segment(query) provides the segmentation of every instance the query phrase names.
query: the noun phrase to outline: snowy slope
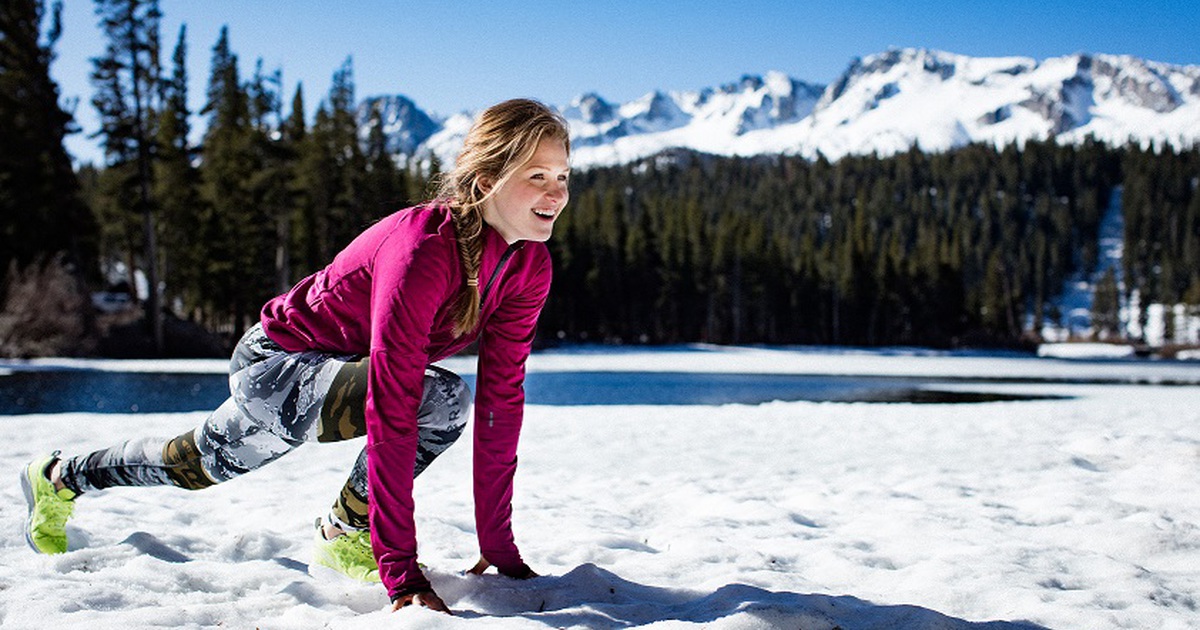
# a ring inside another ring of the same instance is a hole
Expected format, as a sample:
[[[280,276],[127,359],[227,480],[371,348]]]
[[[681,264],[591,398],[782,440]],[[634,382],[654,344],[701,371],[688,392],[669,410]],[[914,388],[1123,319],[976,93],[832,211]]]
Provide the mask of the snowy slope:
[[[759,405],[531,405],[525,418],[513,521],[526,560],[545,576],[528,582],[461,574],[477,557],[470,484],[471,434],[437,460],[415,484],[420,551],[432,581],[457,617],[411,608],[392,615],[381,587],[307,573],[314,517],[326,510],[363,442],[309,445],[257,472],[197,493],[168,488],[114,489],[81,499],[69,528],[71,552],[50,558],[29,551],[20,532],[26,514],[15,474],[31,457],[55,448],[81,453],[135,435],[174,435],[204,420],[205,414],[54,414],[6,416],[0,464],[10,482],[0,487],[0,628],[273,628],[501,628],[807,629],[988,630],[1195,628],[1200,588],[1200,493],[1195,492],[1200,424],[1200,387],[1119,384],[996,383],[989,390],[1071,396],[1063,399],[957,405],[776,402]],[[606,349],[535,354],[539,369],[708,371],[938,375],[967,373],[1049,378],[1107,367],[1115,378],[1135,364],[1152,371],[1170,367],[1164,362],[1091,363],[931,352],[693,347],[686,352]],[[1174,363],[1171,370],[1189,370],[1195,384],[1200,367]]]
[[[576,166],[625,163],[677,147],[722,155],[794,154],[837,158],[848,154],[893,153],[915,145],[924,150],[941,151],[975,141],[1001,143],[1055,137],[1065,142],[1076,142],[1090,136],[1119,145],[1129,140],[1190,146],[1200,137],[1200,66],[1175,66],[1128,56],[1080,54],[1042,60],[1021,57],[977,58],[923,49],[897,49],[855,60],[839,79],[829,86],[814,85],[775,72],[762,76],[746,76],[722,87],[680,92],[655,91],[627,103],[611,103],[595,92],[582,95],[560,110],[570,122]],[[436,154],[445,163],[451,162],[471,119],[467,113],[429,125],[420,119],[388,128],[406,139],[395,143],[406,156]]]

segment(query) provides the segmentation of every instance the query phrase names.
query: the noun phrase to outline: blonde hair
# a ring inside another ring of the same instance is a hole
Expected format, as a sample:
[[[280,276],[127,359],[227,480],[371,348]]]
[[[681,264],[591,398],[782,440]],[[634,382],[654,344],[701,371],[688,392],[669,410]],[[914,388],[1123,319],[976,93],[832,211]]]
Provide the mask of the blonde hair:
[[[436,197],[450,205],[457,237],[458,251],[465,277],[464,289],[454,307],[455,335],[461,335],[475,329],[479,322],[481,293],[479,278],[483,246],[483,205],[520,167],[531,159],[542,139],[546,138],[561,141],[569,153],[568,125],[561,116],[540,102],[526,99],[512,99],[489,107],[478,116],[469,131],[452,170],[443,175],[438,187]]]

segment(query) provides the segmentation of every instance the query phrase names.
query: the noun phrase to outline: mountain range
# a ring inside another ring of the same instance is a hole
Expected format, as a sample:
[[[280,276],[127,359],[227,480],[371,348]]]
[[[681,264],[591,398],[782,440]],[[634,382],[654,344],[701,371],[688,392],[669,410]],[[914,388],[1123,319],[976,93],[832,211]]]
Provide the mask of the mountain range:
[[[1129,56],[1083,53],[1041,60],[1022,57],[979,58],[926,49],[895,49],[856,60],[830,85],[808,83],[774,71],[763,76],[748,75],[720,87],[678,92],[656,91],[626,103],[611,103],[596,93],[583,94],[559,110],[571,125],[573,164],[578,167],[627,163],[677,147],[720,155],[794,154],[835,159],[852,154],[892,154],[914,146],[925,151],[942,151],[973,142],[1002,144],[1054,137],[1061,142],[1078,142],[1089,136],[1116,145],[1132,142],[1190,147],[1200,141],[1200,66],[1166,64]],[[368,97],[358,105],[361,135],[365,140],[372,110],[378,110],[391,150],[400,158],[425,159],[433,153],[444,163],[451,163],[474,116],[468,111],[445,118],[430,116],[405,96]]]

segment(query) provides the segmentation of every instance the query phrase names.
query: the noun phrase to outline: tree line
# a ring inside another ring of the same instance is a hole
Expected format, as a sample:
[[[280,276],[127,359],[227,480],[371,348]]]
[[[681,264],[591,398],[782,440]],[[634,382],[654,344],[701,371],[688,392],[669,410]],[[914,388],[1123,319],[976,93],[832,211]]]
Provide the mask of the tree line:
[[[1145,322],[1148,304],[1186,305],[1189,314],[1200,314],[1200,147],[1109,147],[1090,138],[1078,144],[1058,144],[1052,139],[1002,147],[975,144],[932,155],[913,149],[892,157],[850,156],[834,162],[783,156],[722,158],[677,151],[632,165],[585,171],[575,177],[576,194],[551,243],[557,266],[555,297],[545,317],[555,333],[569,339],[665,342],[704,340],[719,343],[911,344],[939,346],[1012,345],[1037,341],[1038,330],[1067,323],[1056,301],[1069,278],[1090,277],[1099,266],[1099,224],[1120,190],[1125,242],[1121,284],[1112,269],[1095,284],[1092,326],[1102,339],[1126,335],[1119,328],[1122,304],[1141,305],[1131,316]]]
[[[572,200],[551,241],[556,286],[541,321],[543,339],[657,343],[669,342],[966,345],[1010,345],[1065,316],[1052,306],[1067,277],[1097,266],[1099,224],[1120,186],[1127,237],[1121,286],[1112,274],[1097,286],[1095,322],[1104,332],[1116,335],[1116,309],[1136,291],[1141,305],[1156,302],[1200,304],[1200,156],[1197,149],[1110,147],[1091,140],[1064,146],[1049,140],[1007,146],[971,145],[935,155],[912,150],[891,156],[725,158],[677,150],[629,165],[581,170],[573,176]],[[57,293],[101,288],[121,268],[132,293],[140,273],[161,290],[143,304],[146,330],[160,352],[172,351],[161,320],[186,321],[232,340],[255,319],[262,303],[328,262],[355,234],[378,218],[422,198],[438,166],[420,170],[389,155],[379,110],[360,132],[351,59],[334,71],[332,87],[308,121],[302,86],[285,103],[280,70],[257,69],[244,78],[226,29],[211,49],[211,67],[202,109],[188,110],[187,29],[182,27],[164,64],[157,0],[96,0],[97,15],[109,46],[93,63],[94,106],[101,115],[104,163],[72,170],[61,139],[73,129],[48,72],[58,34],[56,3],[48,12],[42,0],[13,0],[0,13],[0,108],[1,261],[10,271],[1,290],[0,341],[46,317],[31,311],[83,311],[71,329],[96,327],[77,296],[56,306],[21,307],[40,293],[13,287],[61,286]],[[204,119],[201,141],[193,146],[192,120]],[[47,351],[79,352],[69,341]]]

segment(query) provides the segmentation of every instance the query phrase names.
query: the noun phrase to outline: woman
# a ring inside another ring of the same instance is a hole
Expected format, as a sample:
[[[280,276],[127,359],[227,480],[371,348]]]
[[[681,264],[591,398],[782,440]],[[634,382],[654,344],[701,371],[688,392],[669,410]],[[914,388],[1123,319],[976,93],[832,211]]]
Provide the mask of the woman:
[[[369,538],[378,574],[396,609],[415,602],[449,613],[417,564],[412,492],[413,478],[461,433],[469,393],[459,377],[430,365],[480,340],[475,405],[474,494],[481,558],[474,573],[493,565],[505,575],[524,579],[535,575],[520,557],[511,529],[512,486],[524,401],[524,366],[550,285],[551,265],[545,242],[568,199],[569,143],[566,122],[544,105],[530,100],[511,100],[490,107],[476,119],[436,201],[394,213],[364,231],[325,268],[263,306],[261,321],[240,340],[231,362],[231,397],[198,428],[170,440],[137,439],[87,455],[60,459],[56,453],[30,463],[21,478],[30,510],[26,539],[42,553],[66,552],[65,523],[80,495],[112,486],[171,485],[198,490],[269,463],[306,441],[332,441],[367,435],[367,446],[320,533],[334,540],[318,550],[318,561],[345,570],[346,549]],[[352,533],[369,527],[369,535]]]

